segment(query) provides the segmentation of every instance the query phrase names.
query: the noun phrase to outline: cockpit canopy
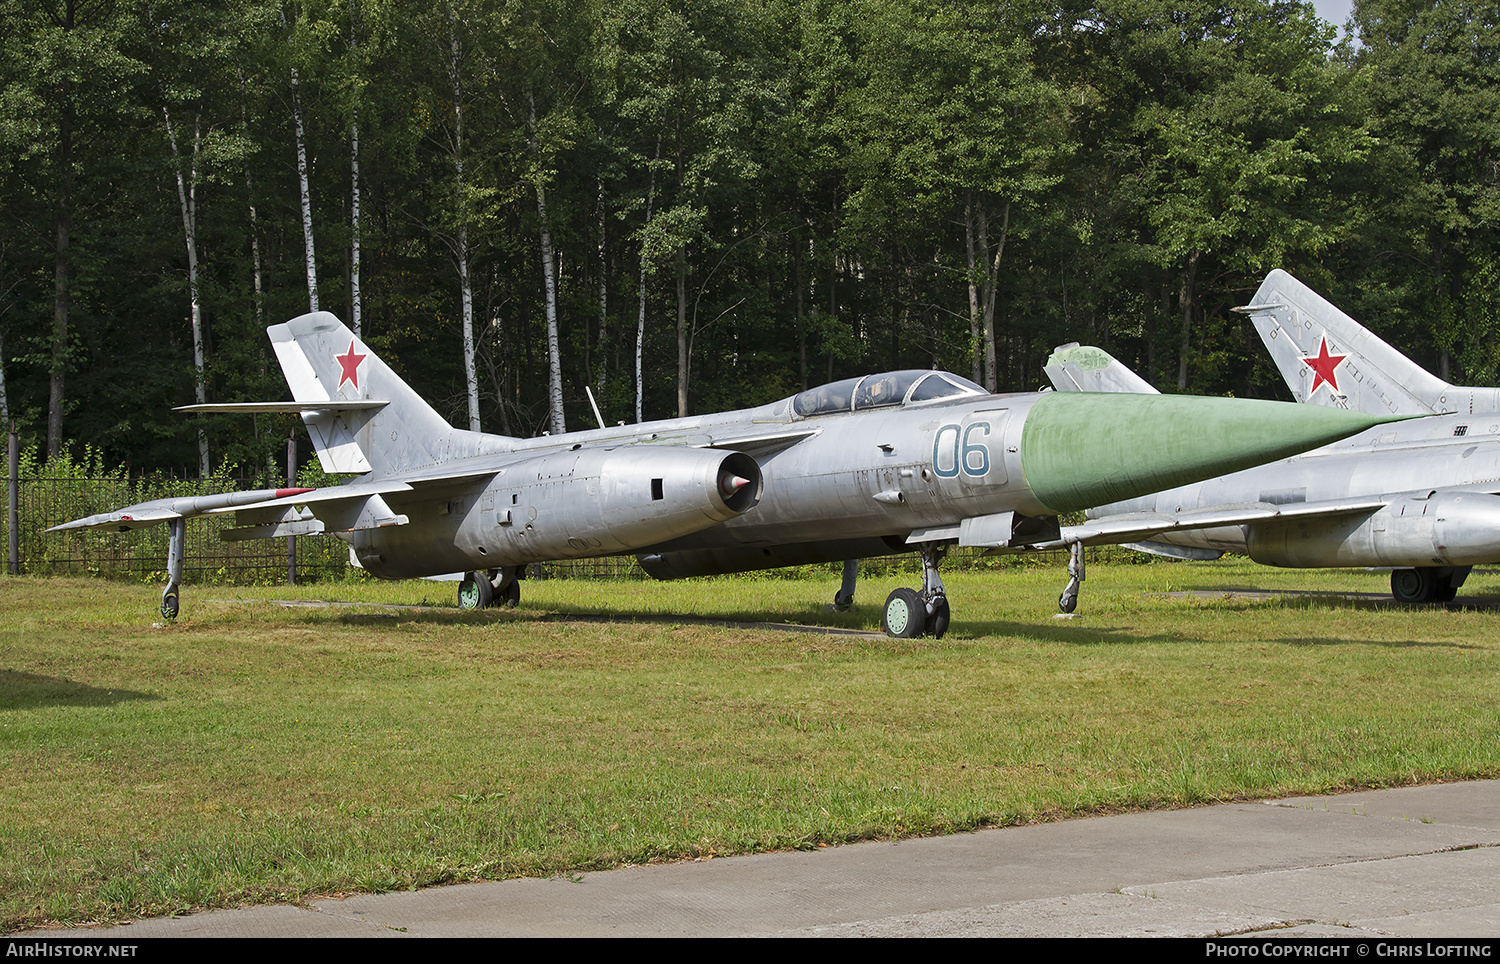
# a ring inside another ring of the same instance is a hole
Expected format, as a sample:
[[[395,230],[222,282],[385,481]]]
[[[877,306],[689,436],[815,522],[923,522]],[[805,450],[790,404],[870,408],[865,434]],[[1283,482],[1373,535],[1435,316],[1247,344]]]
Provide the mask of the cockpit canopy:
[[[950,373],[930,370],[902,370],[858,377],[828,384],[799,393],[792,400],[794,413],[803,417],[866,410],[882,407],[917,403],[952,397],[987,394],[985,389],[971,381]]]

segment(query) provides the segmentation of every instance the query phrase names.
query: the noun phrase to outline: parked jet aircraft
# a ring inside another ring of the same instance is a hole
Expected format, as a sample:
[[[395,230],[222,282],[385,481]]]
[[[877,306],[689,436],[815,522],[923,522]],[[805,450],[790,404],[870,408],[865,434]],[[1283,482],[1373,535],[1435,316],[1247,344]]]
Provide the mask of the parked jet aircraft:
[[[1392,567],[1391,588],[1398,602],[1451,601],[1475,564],[1500,562],[1500,391],[1454,386],[1435,378],[1282,270],[1271,273],[1245,311],[1252,318],[1293,392],[1309,403],[1396,413],[1449,413],[1375,428],[1320,449],[1271,464],[1090,510],[1085,525],[1063,529],[1061,541],[1085,544],[1124,543],[1141,550],[1181,558],[1213,559],[1227,551],[1246,553],[1257,562],[1288,568]],[[1060,390],[1151,392],[1150,386],[1101,350],[1064,346],[1051,356],[1046,371]]]
[[[169,579],[160,608],[169,619],[177,613],[186,518],[234,511],[237,523],[228,540],[331,532],[349,542],[353,559],[378,577],[397,578],[467,571],[458,593],[464,607],[517,603],[526,564],[634,552],[653,577],[674,578],[918,551],[924,563],[923,587],[893,591],[883,609],[885,630],[895,636],[943,635],[950,609],[937,567],[949,546],[1015,547],[1058,535],[1057,513],[1135,496],[1302,451],[1390,419],[1273,402],[1162,396],[1133,398],[1048,394],[992,395],[963,378],[938,371],[897,371],[841,381],[747,410],[524,439],[453,429],[330,313],[312,313],[267,329],[295,401],[187,406],[188,411],[301,413],[325,471],[359,475],[345,485],[158,500],[56,526],[124,531],[167,521],[171,527]],[[838,601],[853,596],[847,580]]]

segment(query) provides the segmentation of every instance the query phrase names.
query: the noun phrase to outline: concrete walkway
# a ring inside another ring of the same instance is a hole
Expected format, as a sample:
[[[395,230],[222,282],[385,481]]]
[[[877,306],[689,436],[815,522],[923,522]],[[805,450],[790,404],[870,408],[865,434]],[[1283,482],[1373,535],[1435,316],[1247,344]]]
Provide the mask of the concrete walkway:
[[[12,941],[50,936],[112,940],[154,937],[673,936],[1283,936],[1463,938],[1500,938],[1500,780],[1092,818],[917,840],[624,869],[564,879],[527,879],[317,901],[306,907],[256,907],[137,922],[123,927],[16,934]]]

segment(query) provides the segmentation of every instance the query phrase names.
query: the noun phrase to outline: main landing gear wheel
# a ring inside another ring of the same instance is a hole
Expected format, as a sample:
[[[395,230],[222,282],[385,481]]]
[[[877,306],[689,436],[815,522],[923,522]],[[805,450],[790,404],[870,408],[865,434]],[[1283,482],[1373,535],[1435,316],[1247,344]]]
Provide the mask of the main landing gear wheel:
[[[476,610],[486,608],[491,605],[493,598],[493,587],[487,574],[473,571],[465,573],[458,590],[458,600],[460,608],[464,610]]]
[[[506,608],[515,608],[520,602],[520,591],[519,580],[511,577],[508,582],[503,583],[495,592],[493,604]]]
[[[893,591],[886,600],[883,617],[883,627],[886,633],[892,637],[907,639],[921,637],[926,617],[925,605],[916,590],[902,587]]]
[[[459,586],[458,597],[460,609],[475,610],[498,606],[505,608],[513,608],[519,604],[521,592],[519,582],[524,567],[515,566],[484,572],[466,572]]]
[[[161,615],[168,620],[176,620],[179,610],[179,594],[176,588],[168,588],[163,594],[160,609]]]
[[[1458,589],[1466,580],[1471,567],[1418,567],[1407,569],[1396,569],[1391,572],[1391,589],[1394,599],[1398,602],[1409,604],[1453,601]]]

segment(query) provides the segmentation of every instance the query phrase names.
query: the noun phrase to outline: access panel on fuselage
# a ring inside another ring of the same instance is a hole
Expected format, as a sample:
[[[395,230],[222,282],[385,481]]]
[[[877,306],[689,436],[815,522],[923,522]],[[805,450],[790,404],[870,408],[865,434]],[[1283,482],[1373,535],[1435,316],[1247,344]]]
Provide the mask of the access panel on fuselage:
[[[1005,435],[1010,416],[1008,407],[971,412],[940,424],[933,435],[931,458],[932,470],[939,480],[959,483],[968,487],[1005,485],[1009,480],[1005,455]]]

